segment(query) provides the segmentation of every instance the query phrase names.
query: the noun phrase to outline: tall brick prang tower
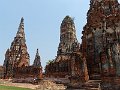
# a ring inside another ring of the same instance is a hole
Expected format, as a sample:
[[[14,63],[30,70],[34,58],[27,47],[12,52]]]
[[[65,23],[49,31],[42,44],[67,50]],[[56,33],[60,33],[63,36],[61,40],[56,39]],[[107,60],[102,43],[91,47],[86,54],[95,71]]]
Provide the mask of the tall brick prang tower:
[[[84,82],[88,80],[88,76],[86,63],[86,59],[82,57],[82,55],[80,51],[80,45],[76,37],[76,33],[75,26],[73,19],[69,16],[66,16],[63,20],[61,24],[60,31],[60,42],[59,44],[56,58],[52,61],[47,64],[49,65],[46,65],[45,72],[46,76],[49,77],[67,78],[69,78],[67,77],[71,78],[71,81],[74,82]]]
[[[13,73],[13,68],[17,67],[28,66],[29,66],[29,55],[27,51],[27,47],[25,42],[26,42],[25,38],[24,27],[24,20],[22,17],[21,20],[18,30],[18,31],[16,35],[16,36],[11,44],[11,45],[10,49],[7,50],[5,56],[4,65],[2,65],[6,67],[6,77],[12,77]]]
[[[79,51],[80,44],[78,42],[76,37],[76,33],[75,26],[74,22],[72,18],[68,16],[66,16],[62,22],[60,29],[61,29],[60,32],[60,41],[57,54],[59,54],[57,55],[61,54],[71,53],[76,50]]]

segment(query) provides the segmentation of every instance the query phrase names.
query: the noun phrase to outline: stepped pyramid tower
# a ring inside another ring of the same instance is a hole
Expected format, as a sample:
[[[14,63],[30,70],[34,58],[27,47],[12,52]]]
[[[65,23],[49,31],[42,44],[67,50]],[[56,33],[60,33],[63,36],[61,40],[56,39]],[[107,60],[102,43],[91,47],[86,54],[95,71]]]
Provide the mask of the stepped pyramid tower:
[[[40,56],[38,50],[37,48],[37,50],[34,62],[33,61],[33,66],[38,67],[42,67],[41,64]]]
[[[90,76],[90,79],[96,79],[100,78],[99,74],[102,77],[116,76],[120,76],[120,62],[119,64],[120,58],[120,37],[120,5],[118,2],[118,0],[90,0],[90,8],[87,14],[87,23],[83,29],[84,29],[82,32],[83,36],[82,37],[82,41],[81,50],[83,54],[86,58],[88,68],[88,72]],[[97,76],[99,77],[96,77]]]
[[[60,31],[60,42],[59,44],[56,58],[52,61],[47,64],[49,65],[46,65],[45,72],[46,76],[48,77],[52,77],[65,78],[70,77],[72,81],[74,78],[74,81],[79,81],[84,82],[88,80],[88,75],[87,70],[86,61],[87,60],[83,59],[81,52],[80,54],[80,45],[76,37],[76,33],[75,26],[73,19],[69,16],[66,16],[63,20],[61,24]]]
[[[25,38],[24,27],[24,20],[22,17],[20,23],[16,36],[11,44],[11,45],[10,49],[7,50],[5,56],[4,65],[2,65],[6,67],[6,72],[8,76],[9,78],[9,76],[12,77],[12,72],[14,71],[12,71],[14,67],[16,67],[29,66],[29,55],[27,51],[27,47],[25,42],[26,42]]]

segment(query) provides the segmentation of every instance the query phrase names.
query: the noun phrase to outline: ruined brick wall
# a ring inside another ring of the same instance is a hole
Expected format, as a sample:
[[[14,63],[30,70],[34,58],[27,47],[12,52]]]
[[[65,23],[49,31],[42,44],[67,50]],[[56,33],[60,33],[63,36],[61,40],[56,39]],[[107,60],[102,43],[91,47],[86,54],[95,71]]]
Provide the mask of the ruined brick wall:
[[[83,55],[84,56],[86,57],[88,66],[88,71],[91,78],[93,76],[91,75],[98,74],[98,76],[101,72],[101,65],[100,58],[101,58],[100,54],[103,50],[108,48],[108,44],[112,44],[116,42],[119,43],[120,41],[120,10],[120,6],[117,0],[91,0],[90,3],[90,8],[87,14],[87,23],[84,28],[84,31],[81,33],[83,34],[82,39],[82,43],[81,48]],[[111,59],[114,61],[115,61],[115,59]],[[113,50],[112,52],[114,52]]]
[[[14,71],[13,78],[19,78],[17,79],[22,78],[29,78],[27,77],[32,78],[37,78],[42,79],[43,78],[42,73],[42,68],[41,67],[27,66],[25,67],[20,67],[14,68]]]
[[[2,66],[0,66],[0,79],[3,79],[4,78],[4,74],[5,68]]]

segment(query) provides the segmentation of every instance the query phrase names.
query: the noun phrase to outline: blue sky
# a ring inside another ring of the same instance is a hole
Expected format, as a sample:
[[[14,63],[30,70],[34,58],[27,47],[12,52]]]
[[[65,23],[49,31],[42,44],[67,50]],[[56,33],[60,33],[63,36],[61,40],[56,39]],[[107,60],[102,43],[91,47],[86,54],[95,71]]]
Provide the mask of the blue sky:
[[[36,49],[38,48],[40,53],[42,65],[45,66],[47,61],[53,59],[54,59],[57,54],[57,49],[60,39],[59,41],[60,33],[60,25],[63,19],[66,15],[68,15],[74,18],[75,18],[75,22],[77,37],[78,41],[81,42],[81,33],[86,22],[86,14],[89,8],[89,0],[1,0],[0,5],[0,38],[1,36],[0,43],[0,65],[2,65],[5,57],[4,58],[5,51],[6,53],[7,48],[9,48],[17,32],[21,17],[24,17],[25,28],[26,40],[27,45],[29,54],[30,54],[30,58],[31,64],[32,64],[35,57]]]

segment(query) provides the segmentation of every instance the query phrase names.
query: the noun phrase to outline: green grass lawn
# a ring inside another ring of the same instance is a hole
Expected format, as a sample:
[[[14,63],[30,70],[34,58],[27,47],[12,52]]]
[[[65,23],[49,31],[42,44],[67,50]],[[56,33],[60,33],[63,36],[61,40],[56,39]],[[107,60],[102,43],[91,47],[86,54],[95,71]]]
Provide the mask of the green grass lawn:
[[[0,85],[0,90],[31,90],[33,89],[23,88],[11,86],[6,86]]]

